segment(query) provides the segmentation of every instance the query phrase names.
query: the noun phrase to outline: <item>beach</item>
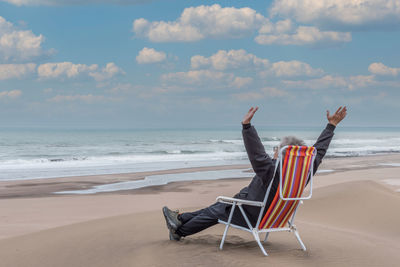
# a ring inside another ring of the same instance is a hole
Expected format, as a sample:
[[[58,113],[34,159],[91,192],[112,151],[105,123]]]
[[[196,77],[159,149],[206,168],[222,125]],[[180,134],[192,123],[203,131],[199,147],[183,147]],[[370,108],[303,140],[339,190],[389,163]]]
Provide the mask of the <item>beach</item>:
[[[246,164],[187,168],[119,174],[27,180],[0,181],[0,266],[263,266],[267,264],[274,266],[396,266],[400,260],[400,232],[398,228],[400,217],[398,210],[400,205],[400,154],[389,154],[359,157],[329,158],[324,160],[314,181],[313,197],[301,206],[295,222],[308,251],[302,251],[292,233],[273,233],[264,245],[270,257],[264,257],[250,234],[234,229],[230,230],[223,251],[217,249],[224,229],[221,224],[194,235],[186,237],[179,242],[170,241],[161,209],[164,205],[181,211],[189,211],[211,205],[219,195],[232,196],[250,182],[250,177],[242,178],[238,177],[225,179],[172,182],[167,184],[134,189],[86,194],[55,194],[55,192],[87,190],[96,186],[139,180],[152,175],[168,175],[239,169],[251,173],[251,166]]]
[[[400,52],[400,0],[367,0],[181,1],[125,0],[0,0],[0,267],[172,267],[345,266],[400,266]],[[237,228],[225,228],[229,216]],[[229,203],[236,207],[228,217]],[[228,200],[236,196],[244,201]],[[223,250],[219,248],[223,237]]]

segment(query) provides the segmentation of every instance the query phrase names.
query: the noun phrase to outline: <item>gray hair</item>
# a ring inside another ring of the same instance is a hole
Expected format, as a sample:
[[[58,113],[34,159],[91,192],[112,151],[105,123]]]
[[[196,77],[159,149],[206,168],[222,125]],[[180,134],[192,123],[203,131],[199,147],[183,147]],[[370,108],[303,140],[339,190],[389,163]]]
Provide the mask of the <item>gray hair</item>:
[[[294,136],[284,136],[281,141],[279,146],[279,150],[283,147],[289,145],[304,146],[305,144],[305,142],[301,139],[298,138]]]

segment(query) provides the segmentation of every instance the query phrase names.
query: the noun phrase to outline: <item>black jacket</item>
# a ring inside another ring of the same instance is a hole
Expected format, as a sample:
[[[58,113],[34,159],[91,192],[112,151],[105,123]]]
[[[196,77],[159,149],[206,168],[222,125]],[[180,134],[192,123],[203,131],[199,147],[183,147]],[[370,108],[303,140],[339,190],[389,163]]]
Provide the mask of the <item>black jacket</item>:
[[[254,126],[248,124],[243,126],[242,134],[244,143],[247,153],[255,174],[250,184],[242,189],[239,193],[234,196],[236,198],[263,202],[268,187],[272,179],[274,179],[264,212],[266,212],[274,197],[279,185],[279,169],[273,178],[275,167],[275,160],[273,159],[267,154]],[[334,134],[335,125],[328,124],[322,132],[316,142],[313,146],[317,149],[317,154],[314,163],[314,168],[313,172],[315,173],[322,160],[325,155]],[[231,205],[218,205],[214,204],[211,210],[217,217],[225,221],[229,215]],[[244,209],[253,226],[256,224],[260,210],[260,207],[247,206],[243,206]],[[236,209],[232,220],[233,223],[245,226],[246,225],[239,210]]]

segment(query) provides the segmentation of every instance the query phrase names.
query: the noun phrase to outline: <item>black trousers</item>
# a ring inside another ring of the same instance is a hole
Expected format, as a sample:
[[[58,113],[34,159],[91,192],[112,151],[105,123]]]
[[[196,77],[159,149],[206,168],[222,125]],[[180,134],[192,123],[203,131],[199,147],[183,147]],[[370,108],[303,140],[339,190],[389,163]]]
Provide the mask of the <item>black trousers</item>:
[[[191,235],[197,233],[218,223],[218,218],[227,222],[231,207],[229,206],[225,209],[226,205],[221,203],[216,203],[208,207],[197,211],[191,212],[183,213],[178,216],[182,223],[182,225],[177,229],[176,233],[182,236],[186,236]],[[236,208],[232,218],[232,223],[241,226],[248,227],[243,217],[238,208]],[[225,213],[218,216],[214,214],[211,210],[221,210],[224,209],[227,211]]]
[[[218,223],[218,218],[211,212],[209,207],[193,212],[181,213],[178,218],[182,221],[182,225],[178,228],[179,229],[175,232],[181,236],[185,236],[194,234],[214,225]]]

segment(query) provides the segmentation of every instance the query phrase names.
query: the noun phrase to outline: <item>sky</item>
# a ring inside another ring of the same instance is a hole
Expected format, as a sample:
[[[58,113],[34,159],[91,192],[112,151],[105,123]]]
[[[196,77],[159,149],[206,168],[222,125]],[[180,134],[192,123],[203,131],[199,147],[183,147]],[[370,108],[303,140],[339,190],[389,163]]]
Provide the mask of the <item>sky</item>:
[[[342,104],[348,106],[348,116],[342,125],[349,127],[400,127],[400,0],[296,0],[252,1],[87,0],[0,0],[0,127],[87,128],[237,128],[250,106],[259,106],[252,123],[263,127],[286,126],[318,126],[326,123],[325,110],[333,111]]]

